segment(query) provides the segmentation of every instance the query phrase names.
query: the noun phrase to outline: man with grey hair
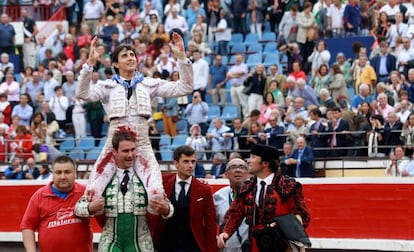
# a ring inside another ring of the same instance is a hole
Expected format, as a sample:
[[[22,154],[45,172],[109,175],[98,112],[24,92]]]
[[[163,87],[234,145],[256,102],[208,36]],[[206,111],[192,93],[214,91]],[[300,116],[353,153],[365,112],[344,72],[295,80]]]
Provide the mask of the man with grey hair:
[[[295,98],[299,96],[300,96],[298,86],[297,88],[296,82],[297,84],[296,78],[292,76],[288,76],[286,80],[287,88],[287,96],[291,96],[291,97]]]
[[[231,67],[227,73],[226,80],[229,80],[231,84],[230,92],[231,96],[231,101],[234,105],[239,106],[241,105],[244,118],[247,117],[249,113],[247,106],[246,96],[243,92],[244,87],[243,82],[247,79],[248,71],[248,67],[243,61],[243,54],[235,54],[235,65],[231,66]]]
[[[222,228],[225,222],[225,216],[232,202],[235,198],[238,192],[240,187],[248,178],[250,176],[248,168],[248,164],[240,158],[234,158],[227,164],[225,173],[225,177],[228,178],[230,185],[222,188],[213,194],[213,198],[216,210],[216,216],[217,224]],[[237,229],[235,233],[228,239],[226,243],[226,247],[219,251],[226,252],[234,252],[241,251],[241,247],[248,237],[248,225],[243,221],[241,225]]]
[[[62,86],[63,94],[67,97],[71,99],[74,99],[76,95],[76,92],[77,82],[74,77],[75,77],[73,72],[71,71],[67,71],[66,74],[66,81]]]
[[[317,99],[316,95],[312,88],[308,85],[306,85],[306,81],[300,78],[297,81],[297,86],[299,90],[299,96],[303,98],[305,103],[304,104],[306,109],[309,105],[318,105],[319,103]]]
[[[16,34],[13,26],[9,23],[9,19],[8,15],[4,13],[4,14],[1,15],[0,22],[0,53],[7,53],[9,54],[14,53],[15,45],[15,36]]]
[[[367,84],[361,84],[359,87],[359,94],[355,96],[354,97],[351,102],[351,106],[353,111],[356,113],[357,109],[358,109],[359,105],[365,101],[369,103],[371,103],[373,100],[371,96],[369,95],[370,93],[370,86]]]
[[[224,173],[225,173],[226,167],[227,158],[226,157],[223,153],[219,152],[215,153],[212,160],[212,164],[210,172],[211,173],[206,175],[206,178],[214,178],[212,179],[222,178]]]

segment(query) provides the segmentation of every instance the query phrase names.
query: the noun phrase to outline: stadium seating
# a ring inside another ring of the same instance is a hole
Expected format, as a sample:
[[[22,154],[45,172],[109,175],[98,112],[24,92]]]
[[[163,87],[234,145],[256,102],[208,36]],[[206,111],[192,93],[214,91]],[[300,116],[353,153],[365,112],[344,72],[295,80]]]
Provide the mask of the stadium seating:
[[[246,54],[261,54],[263,50],[262,45],[258,43],[254,43],[256,44],[250,44],[247,49]]]
[[[67,138],[62,142],[61,142],[59,146],[59,150],[63,153],[68,153],[72,152],[75,148],[75,139],[73,138]]]
[[[172,161],[173,159],[173,151],[169,149],[161,149],[160,152],[162,161]]]
[[[157,121],[156,122],[157,128],[160,133],[164,132],[164,127],[163,120],[159,120]]]
[[[247,66],[250,68],[254,67],[259,64],[262,63],[262,54],[251,54],[253,55],[249,55],[246,62]]]
[[[165,134],[161,134],[160,138],[160,142],[159,143],[160,149],[168,149],[170,147],[171,143],[171,139],[170,135]]]
[[[178,134],[188,134],[187,121],[188,120],[181,119],[176,122],[176,128],[178,132]]]
[[[228,44],[230,45],[239,44],[243,43],[243,34],[237,33],[233,33],[231,37],[231,39]]]
[[[275,42],[276,40],[276,36],[274,32],[263,32],[262,37],[260,41],[261,42],[265,43],[266,42]]]
[[[275,53],[266,53],[265,56],[263,64],[266,67],[273,65],[279,65],[280,63],[280,55],[278,51],[277,53],[273,52]]]
[[[86,159],[89,160],[97,160],[100,154],[102,149],[98,147],[95,147],[86,154]]]
[[[240,43],[236,44],[229,46],[229,50],[227,50],[231,52],[228,54],[244,54],[246,51],[246,47],[244,43]]]
[[[274,42],[268,42],[270,43],[266,43],[264,49],[263,53],[264,51],[264,53],[269,52],[275,52],[277,49],[277,44]]]
[[[207,120],[210,121],[214,119],[215,117],[219,117],[221,113],[221,110],[219,106],[217,105],[210,105],[209,107],[209,111],[207,116]]]
[[[239,111],[238,106],[234,105],[229,105],[229,104],[224,107],[222,112],[221,119],[225,121],[231,121],[235,118],[239,116]]]
[[[173,139],[172,146],[171,144],[171,149],[174,149],[182,145],[184,145],[188,136],[187,134],[178,134],[180,135],[176,135]]]
[[[79,145],[78,149],[86,153],[95,148],[95,138],[90,136],[86,136],[88,137],[81,138],[79,141]]]

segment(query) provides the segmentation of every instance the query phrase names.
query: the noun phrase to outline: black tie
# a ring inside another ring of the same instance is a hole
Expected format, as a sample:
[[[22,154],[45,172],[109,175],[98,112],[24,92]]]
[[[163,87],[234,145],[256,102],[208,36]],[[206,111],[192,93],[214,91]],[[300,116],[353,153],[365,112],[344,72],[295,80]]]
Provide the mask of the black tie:
[[[186,183],[185,181],[180,181],[179,184],[181,185],[181,189],[178,197],[178,202],[181,206],[184,203],[185,199],[185,195],[186,195],[185,191],[185,187]]]
[[[128,87],[127,94],[127,99],[129,100],[132,95],[133,91],[134,90],[130,87]],[[131,80],[126,80],[126,82],[130,85],[131,84]]]
[[[259,195],[259,208],[262,208],[263,207],[264,195],[266,183],[265,181],[261,181],[261,183],[260,181],[261,187]]]
[[[121,191],[123,195],[125,195],[128,189],[129,176],[128,173],[130,171],[126,170],[125,169],[124,174],[125,174],[123,179],[121,183]]]

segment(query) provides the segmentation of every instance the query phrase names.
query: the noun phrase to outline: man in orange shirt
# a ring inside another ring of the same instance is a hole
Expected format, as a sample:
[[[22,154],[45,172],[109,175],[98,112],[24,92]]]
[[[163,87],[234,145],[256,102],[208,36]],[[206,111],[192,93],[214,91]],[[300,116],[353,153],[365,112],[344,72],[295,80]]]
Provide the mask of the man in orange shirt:
[[[356,79],[355,83],[355,87],[356,93],[357,93],[359,89],[359,85],[363,83],[370,85],[371,89],[370,90],[372,95],[374,89],[377,82],[377,76],[374,68],[368,64],[367,63],[367,57],[365,56],[361,56],[359,60],[359,64],[356,70],[355,75],[355,79]]]

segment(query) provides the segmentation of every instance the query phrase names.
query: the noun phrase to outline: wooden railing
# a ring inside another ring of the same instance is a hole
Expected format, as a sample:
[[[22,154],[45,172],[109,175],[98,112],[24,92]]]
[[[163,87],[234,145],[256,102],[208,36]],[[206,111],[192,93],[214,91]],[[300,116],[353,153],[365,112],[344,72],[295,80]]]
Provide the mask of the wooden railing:
[[[2,13],[6,13],[9,17],[12,22],[18,21],[22,21],[21,12],[24,8],[29,12],[29,16],[36,21],[51,21],[64,20],[66,15],[64,7],[60,7],[55,13],[51,5],[40,5],[36,6],[30,5],[4,5],[0,7]]]

